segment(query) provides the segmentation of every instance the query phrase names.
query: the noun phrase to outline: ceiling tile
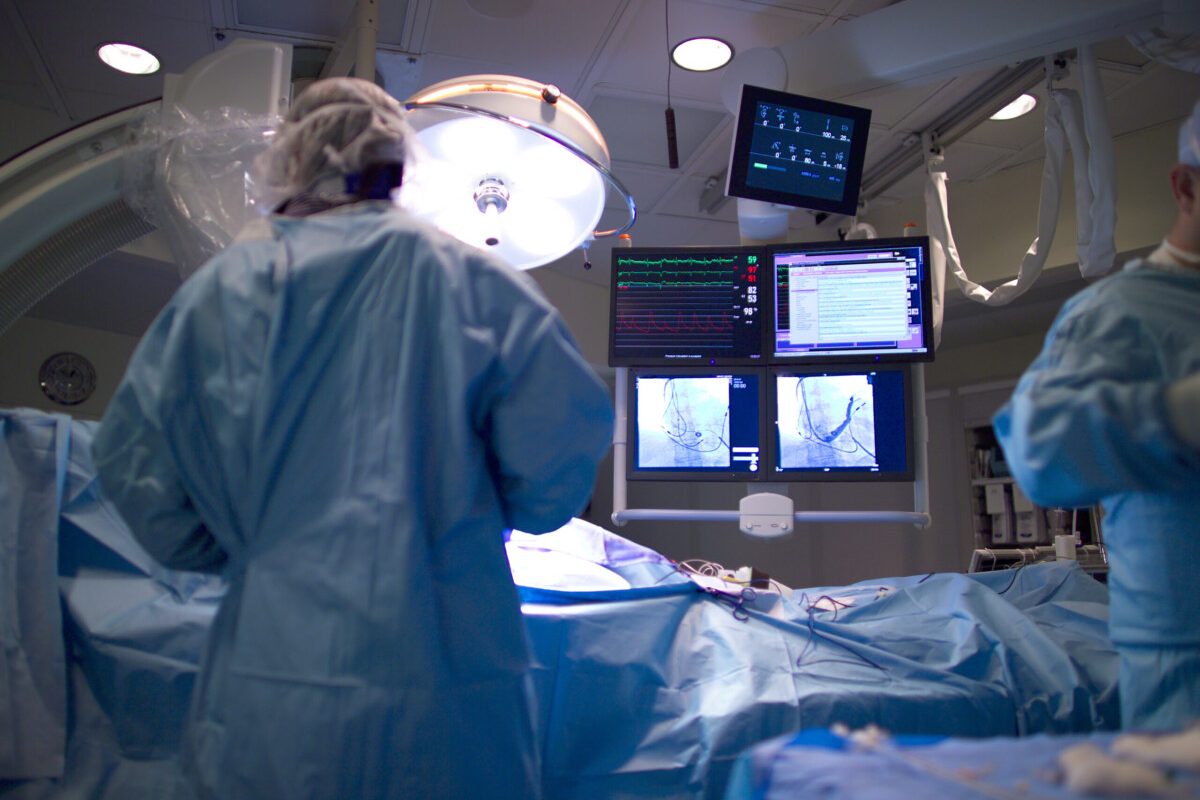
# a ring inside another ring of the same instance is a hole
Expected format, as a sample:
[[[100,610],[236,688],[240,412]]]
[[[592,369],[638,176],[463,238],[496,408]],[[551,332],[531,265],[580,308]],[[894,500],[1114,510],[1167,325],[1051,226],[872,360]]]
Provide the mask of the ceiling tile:
[[[666,133],[665,108],[661,103],[620,97],[601,95],[592,100],[588,111],[603,132],[613,160],[668,168],[668,153]],[[711,135],[725,117],[725,113],[676,104],[674,108],[680,164],[684,164]]]
[[[291,0],[235,0],[235,25],[260,28],[332,39],[337,39],[348,28],[355,5],[354,0],[330,0],[326,2],[295,2]],[[377,41],[381,44],[399,47],[404,40],[404,28],[409,5],[408,0],[390,0],[379,4]]]
[[[663,175],[661,171],[647,169],[638,165],[617,163],[613,167],[614,174],[630,192],[640,213],[647,213],[657,205],[678,176],[672,175]],[[625,205],[618,192],[609,191],[606,206],[615,209],[623,209]]]
[[[736,52],[758,47],[772,47],[810,33],[824,18],[819,14],[801,14],[752,2],[719,4],[700,0],[672,0],[669,41],[673,44],[693,36],[715,35],[731,43]],[[669,48],[662,3],[654,2],[631,5],[632,18],[609,40],[593,74],[594,82],[666,95]],[[672,97],[711,99],[719,105],[721,69],[703,74],[675,68],[671,72]]]
[[[482,62],[503,65],[513,74],[533,80],[556,84],[569,92],[581,77],[581,69],[612,23],[614,16],[624,4],[617,0],[590,0],[586,2],[562,2],[558,0],[535,0],[527,13],[518,17],[498,18],[479,13],[462,0],[439,0],[435,4],[425,41],[425,48],[428,54],[465,55]]]
[[[881,126],[889,129],[898,125],[903,120],[912,116],[917,108],[931,101],[950,82],[942,82],[936,84],[912,87],[903,87],[895,86],[882,89],[875,89],[841,97],[839,102],[871,109],[872,113],[871,120],[872,127]]]
[[[21,152],[42,142],[63,129],[65,122],[59,115],[50,110],[12,103],[0,95],[0,116],[5,122],[0,128],[0,164]]]
[[[686,176],[681,180],[677,181],[656,208],[659,212],[677,216],[690,217],[709,222],[737,223],[736,202],[732,197],[721,205],[715,215],[700,209],[700,198],[705,189],[705,179],[698,176]]]

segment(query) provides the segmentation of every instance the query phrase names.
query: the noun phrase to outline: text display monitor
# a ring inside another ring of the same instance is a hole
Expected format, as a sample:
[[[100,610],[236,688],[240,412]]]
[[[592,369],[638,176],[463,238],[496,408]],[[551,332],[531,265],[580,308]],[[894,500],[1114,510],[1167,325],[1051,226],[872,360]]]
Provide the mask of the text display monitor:
[[[913,474],[911,391],[907,365],[870,367],[834,367],[806,370],[779,368],[773,369],[770,406],[773,428],[770,457],[771,470],[768,481],[911,481]]]
[[[783,245],[774,247],[770,257],[774,277],[772,362],[835,361],[866,363],[933,360],[933,345],[927,237],[900,238]]]
[[[762,370],[663,370],[631,370],[629,385],[628,465],[627,474],[631,480],[752,481],[761,479],[763,470],[766,375]]]
[[[760,281],[768,280],[763,249],[735,247],[681,247],[665,249],[617,248],[612,253],[612,287],[609,366],[668,365],[743,365],[764,363],[763,344],[766,325],[760,305]]]
[[[726,193],[733,196],[847,215],[856,215],[871,113],[868,109],[747,85],[743,87],[732,148]]]

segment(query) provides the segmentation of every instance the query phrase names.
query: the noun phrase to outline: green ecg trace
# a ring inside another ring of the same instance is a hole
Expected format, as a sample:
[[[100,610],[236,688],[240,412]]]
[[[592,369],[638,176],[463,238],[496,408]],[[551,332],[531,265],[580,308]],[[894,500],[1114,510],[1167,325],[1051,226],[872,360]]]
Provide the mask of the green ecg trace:
[[[657,260],[643,259],[619,259],[618,266],[631,265],[639,265],[650,266],[671,264],[672,265],[703,265],[707,264],[730,265],[738,263],[736,258],[704,258],[700,259],[686,258],[666,258]]]

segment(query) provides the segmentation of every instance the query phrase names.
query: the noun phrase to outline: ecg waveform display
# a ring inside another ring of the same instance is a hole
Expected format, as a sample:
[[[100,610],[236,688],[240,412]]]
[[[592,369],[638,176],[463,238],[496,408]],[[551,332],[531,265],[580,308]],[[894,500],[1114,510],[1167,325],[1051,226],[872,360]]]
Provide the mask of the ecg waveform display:
[[[762,359],[763,332],[759,301],[759,285],[763,256],[760,251],[741,248],[652,250],[630,249],[613,251],[613,292],[610,343],[610,365],[621,366],[664,364],[722,364],[757,363]]]

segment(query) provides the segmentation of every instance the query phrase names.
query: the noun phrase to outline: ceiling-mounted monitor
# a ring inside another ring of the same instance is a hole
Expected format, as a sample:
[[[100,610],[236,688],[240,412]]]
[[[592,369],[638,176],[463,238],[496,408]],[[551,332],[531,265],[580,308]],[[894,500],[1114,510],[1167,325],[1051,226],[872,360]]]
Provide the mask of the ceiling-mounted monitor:
[[[764,456],[766,372],[759,369],[692,369],[642,368],[629,371],[627,450],[627,475],[630,480],[754,481],[762,479]]]
[[[763,249],[739,247],[674,247],[666,248],[615,248],[612,253],[609,366],[682,365],[747,365],[764,363],[763,346],[767,324],[761,286],[769,280],[769,268],[765,263]]]
[[[728,172],[726,195],[851,216],[856,214],[871,114],[869,109],[747,85],[743,89]]]
[[[908,365],[840,366],[800,368],[771,368],[768,420],[771,433],[768,439],[768,481],[912,481],[914,473],[912,391]]]
[[[771,245],[769,258],[773,279],[769,357],[770,363],[830,362],[876,363],[902,361],[931,361],[934,353],[928,237],[897,238]]]

